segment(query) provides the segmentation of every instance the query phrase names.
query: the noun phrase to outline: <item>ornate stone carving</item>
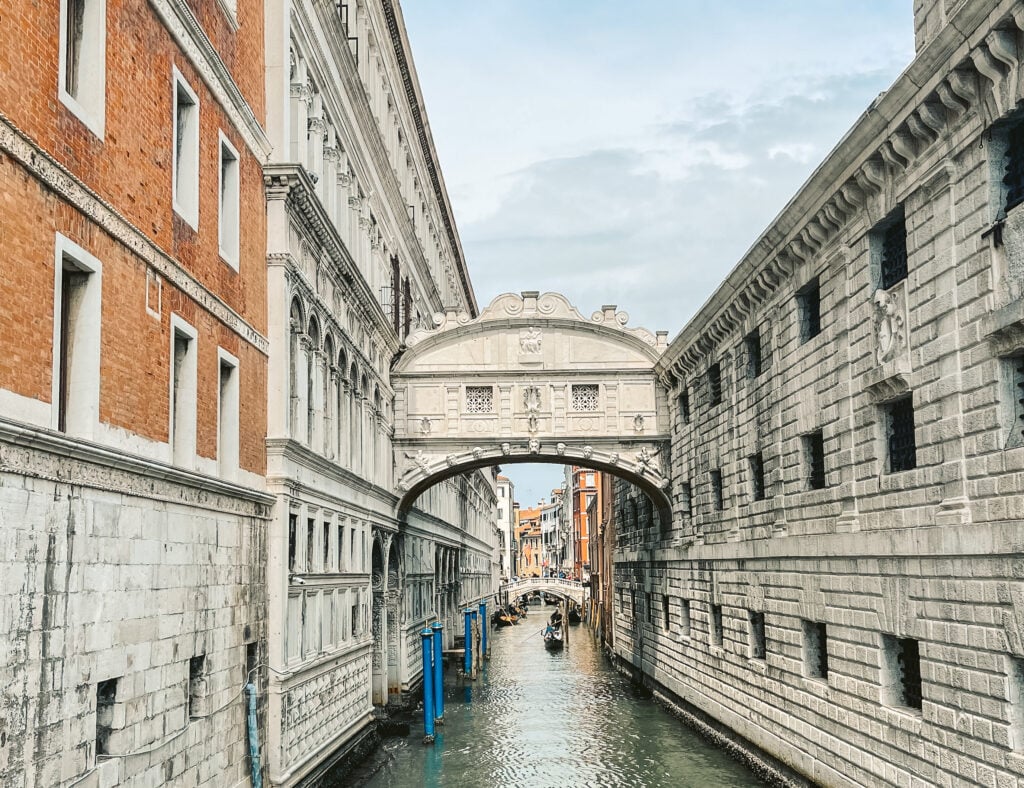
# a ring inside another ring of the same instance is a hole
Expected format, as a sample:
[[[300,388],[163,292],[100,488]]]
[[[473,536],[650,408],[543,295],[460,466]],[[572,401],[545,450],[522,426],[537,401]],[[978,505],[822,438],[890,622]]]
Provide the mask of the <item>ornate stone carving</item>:
[[[896,302],[887,291],[879,289],[875,291],[873,298],[876,341],[876,361],[881,364],[895,356],[898,351],[905,343],[904,330],[904,319],[897,306]]]
[[[634,432],[639,433],[643,433],[645,426],[645,420],[643,415],[637,414],[633,421],[633,426]]]
[[[509,442],[505,442],[500,445],[501,451],[503,455],[507,456],[511,454],[511,446]]]
[[[539,454],[541,446],[540,442],[536,439],[531,439],[528,444],[528,449],[531,454]]]
[[[542,333],[540,329],[536,327],[530,327],[519,331],[520,351],[523,355],[541,354]]]
[[[587,445],[583,447],[583,457],[588,460],[592,458],[594,449],[591,446]]]
[[[419,423],[420,428],[420,432],[425,435],[430,435],[432,427],[430,419],[427,417],[423,417]]]
[[[565,443],[559,442],[556,446],[556,452],[560,455],[564,455],[567,447]]]

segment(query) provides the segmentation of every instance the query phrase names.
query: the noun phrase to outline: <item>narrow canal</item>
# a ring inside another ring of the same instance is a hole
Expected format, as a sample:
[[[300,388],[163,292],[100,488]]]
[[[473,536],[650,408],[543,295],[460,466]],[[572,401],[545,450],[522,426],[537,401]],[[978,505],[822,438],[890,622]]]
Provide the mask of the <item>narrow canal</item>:
[[[649,698],[635,692],[629,681],[616,672],[584,626],[571,626],[568,650],[547,652],[539,635],[548,608],[532,607],[530,616],[515,627],[490,631],[492,656],[475,683],[462,683],[451,668],[446,675],[444,727],[438,727],[435,745],[423,746],[422,710],[414,720],[410,737],[385,740],[381,769],[364,785],[370,788],[448,787],[469,788],[650,788],[690,786],[707,788],[762,785],[750,771],[701,739]]]

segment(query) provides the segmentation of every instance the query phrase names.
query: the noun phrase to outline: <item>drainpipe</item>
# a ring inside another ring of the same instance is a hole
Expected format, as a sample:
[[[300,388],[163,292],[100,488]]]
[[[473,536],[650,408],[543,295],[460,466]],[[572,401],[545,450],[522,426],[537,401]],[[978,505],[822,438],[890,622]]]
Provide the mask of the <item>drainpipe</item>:
[[[248,708],[247,723],[250,759],[253,788],[262,788],[263,784],[260,760],[258,736],[258,726],[256,712],[257,689],[253,683],[247,683],[245,688],[248,698]]]

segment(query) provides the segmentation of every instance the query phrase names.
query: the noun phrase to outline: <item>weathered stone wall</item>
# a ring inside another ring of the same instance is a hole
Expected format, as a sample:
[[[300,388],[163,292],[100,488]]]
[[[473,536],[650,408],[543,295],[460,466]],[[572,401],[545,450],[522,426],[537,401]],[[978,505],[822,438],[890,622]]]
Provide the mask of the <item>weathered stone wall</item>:
[[[82,786],[225,785],[244,779],[248,773],[244,686],[248,659],[257,658],[265,621],[263,558],[267,499],[258,495],[233,497],[184,479],[81,462],[2,441],[0,445],[0,607],[2,690],[0,697],[0,782],[6,785],[51,786],[75,783]],[[98,684],[113,679],[117,682],[101,721],[109,733],[98,730]],[[206,657],[196,681],[190,681],[190,659]],[[50,475],[29,473],[47,463]],[[101,737],[107,754],[96,752]]]
[[[975,1],[950,8],[919,2],[919,58],[848,135],[666,351],[662,379],[673,401],[672,488],[675,515],[668,533],[647,523],[622,498],[615,572],[615,652],[675,695],[817,782],[828,785],[1016,784],[1024,772],[1022,608],[1024,552],[1019,534],[1024,495],[1018,369],[1024,346],[1019,272],[1024,211],[1005,203],[1008,130],[1021,122],[1019,54],[1024,51],[1024,20],[1018,3]],[[908,275],[894,282],[881,280],[884,234],[904,221]],[[912,407],[913,460],[900,468],[890,409],[901,401]],[[820,333],[809,326],[806,309],[816,280],[820,297]],[[812,447],[820,431],[824,470],[816,479]]]

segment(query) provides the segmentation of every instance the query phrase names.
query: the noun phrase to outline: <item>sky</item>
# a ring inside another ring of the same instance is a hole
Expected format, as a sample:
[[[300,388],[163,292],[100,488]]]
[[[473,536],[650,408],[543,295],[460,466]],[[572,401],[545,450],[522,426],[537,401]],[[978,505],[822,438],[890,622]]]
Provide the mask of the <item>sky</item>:
[[[402,7],[431,130],[480,307],[504,291],[562,291],[585,315],[611,302],[631,315],[630,324],[677,334],[877,95],[886,89],[913,57],[912,0],[537,0],[404,0]],[[517,465],[504,469],[517,485],[516,498],[527,507],[560,483],[561,467]]]

